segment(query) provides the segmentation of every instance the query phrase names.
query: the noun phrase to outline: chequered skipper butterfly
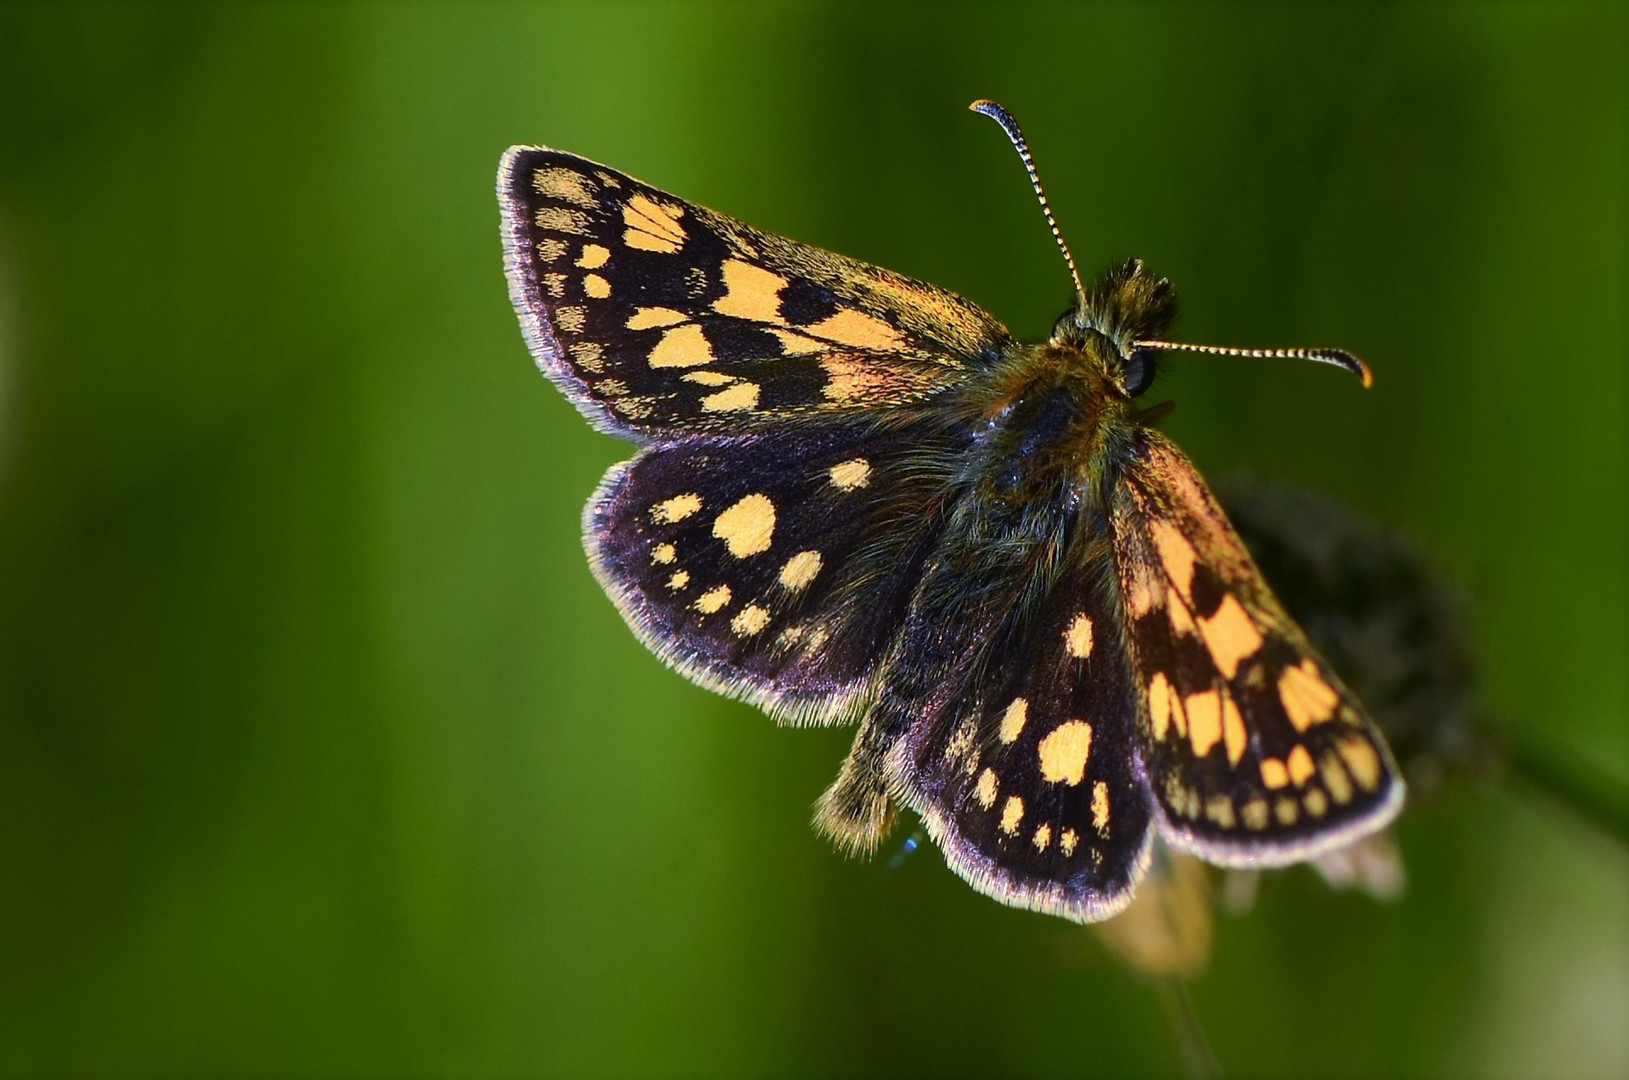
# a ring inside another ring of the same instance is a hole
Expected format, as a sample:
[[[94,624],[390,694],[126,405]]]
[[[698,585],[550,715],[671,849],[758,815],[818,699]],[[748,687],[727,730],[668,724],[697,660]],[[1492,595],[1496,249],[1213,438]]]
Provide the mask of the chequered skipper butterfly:
[[[568,152],[519,145],[504,155],[498,178],[510,292],[535,361],[594,426],[638,443],[636,456],[611,468],[584,512],[585,543],[594,573],[644,644],[696,683],[757,705],[783,724],[859,722],[853,749],[816,807],[816,826],[849,851],[874,851],[902,805],[919,814],[952,868],[979,890],[1007,903],[1090,922],[1121,910],[1144,872],[1154,835],[1217,864],[1267,866],[1300,860],[1383,827],[1399,810],[1404,788],[1382,736],[1276,600],[1195,468],[1138,404],[1168,350],[1319,360],[1369,378],[1362,361],[1337,350],[1229,350],[1163,340],[1176,303],[1170,284],[1131,260],[1086,288],[1063,242],[1016,124],[998,104],[976,101],[1013,139],[1075,282],[1075,299],[1044,343],[1021,344],[993,317],[957,295],[874,266],[763,232]]]

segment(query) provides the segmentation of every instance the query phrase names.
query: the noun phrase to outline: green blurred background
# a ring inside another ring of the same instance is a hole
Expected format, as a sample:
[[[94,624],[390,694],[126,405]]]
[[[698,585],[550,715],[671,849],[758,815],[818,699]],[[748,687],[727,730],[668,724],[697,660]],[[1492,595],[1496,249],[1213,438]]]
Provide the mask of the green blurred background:
[[[1163,385],[1181,406],[1166,426],[1210,474],[1241,468],[1322,488],[1415,537],[1465,596],[1488,712],[1518,732],[1629,781],[1629,591],[1626,587],[1629,24],[1622,5],[900,5],[870,4],[53,4],[0,6],[0,1070],[13,1074],[614,1075],[1162,1075],[1181,1068],[1156,997],[1076,928],[975,896],[927,848],[895,869],[840,859],[807,828],[810,806],[843,755],[846,732],[777,730],[759,714],[691,687],[640,649],[589,575],[577,537],[580,504],[625,446],[590,431],[526,356],[503,282],[493,172],[507,144],[539,141],[588,155],[755,224],[946,284],[1033,338],[1065,304],[1068,285],[1010,148],[966,103],[996,96],[1024,121],[1066,233],[1087,267],[1136,253],[1184,291],[1183,336],[1232,343],[1339,343],[1372,359],[1373,393],[1320,368],[1189,359]],[[1220,922],[1213,965],[1191,994],[1220,1062],[1234,1075],[1621,1076],[1629,1072],[1629,863],[1623,848],[1502,780],[1456,787],[1401,821],[1411,888],[1395,906],[1330,892],[1304,871],[1268,883],[1252,915]]]

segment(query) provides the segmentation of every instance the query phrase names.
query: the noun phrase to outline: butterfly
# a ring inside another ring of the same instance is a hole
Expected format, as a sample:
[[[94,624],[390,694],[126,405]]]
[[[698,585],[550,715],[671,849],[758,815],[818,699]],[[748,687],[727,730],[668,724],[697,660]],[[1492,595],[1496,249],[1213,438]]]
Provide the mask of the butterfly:
[[[752,703],[783,724],[858,724],[852,749],[815,809],[815,827],[852,854],[874,852],[903,808],[918,814],[951,868],[981,892],[1013,905],[1089,923],[1122,910],[1147,867],[1154,838],[1222,865],[1269,866],[1297,862],[1381,828],[1400,810],[1404,787],[1383,737],[1274,597],[1194,465],[1154,424],[1164,409],[1141,407],[1165,352],[1179,350],[1324,361],[1369,379],[1366,365],[1341,350],[1231,350],[1165,340],[1176,305],[1171,285],[1133,259],[1086,287],[1057,226],[1017,123],[999,104],[975,101],[1012,139],[1074,281],[1075,298],[1043,343],[1024,343],[970,301],[921,281],[762,231],[569,152],[519,145],[504,154],[497,181],[510,294],[535,362],[596,428],[635,442],[635,456],[610,468],[583,512],[584,541],[592,571],[640,641],[700,686]]]

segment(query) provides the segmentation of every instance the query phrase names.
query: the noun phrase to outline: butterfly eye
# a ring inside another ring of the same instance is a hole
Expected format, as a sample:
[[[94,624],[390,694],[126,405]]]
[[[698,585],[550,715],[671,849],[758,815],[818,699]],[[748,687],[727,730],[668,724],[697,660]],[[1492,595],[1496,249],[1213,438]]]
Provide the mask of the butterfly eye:
[[[1125,358],[1124,369],[1124,387],[1127,394],[1132,397],[1137,397],[1144,393],[1151,387],[1156,373],[1157,361],[1155,350],[1148,348],[1136,348]]]

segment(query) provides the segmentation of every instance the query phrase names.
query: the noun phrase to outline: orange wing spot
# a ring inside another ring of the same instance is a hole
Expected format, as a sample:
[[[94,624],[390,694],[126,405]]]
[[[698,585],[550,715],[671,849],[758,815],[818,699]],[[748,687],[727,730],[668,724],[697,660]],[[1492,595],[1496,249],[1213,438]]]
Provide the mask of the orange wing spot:
[[[1041,739],[1038,745],[1039,768],[1043,779],[1051,783],[1062,782],[1070,786],[1076,786],[1082,781],[1089,757],[1093,733],[1090,723],[1076,718],[1059,725]]]
[[[739,500],[724,511],[715,520],[712,531],[715,537],[723,540],[731,553],[737,558],[744,558],[770,550],[776,520],[776,512],[773,500],[761,493],[753,493]]]
[[[1004,711],[999,729],[998,736],[1002,743],[1009,745],[1018,738],[1027,720],[1028,701],[1022,697],[1016,697]]]
[[[815,550],[805,550],[796,554],[785,563],[779,575],[780,584],[789,591],[795,592],[804,588],[812,582],[819,573],[823,565],[821,554]]]
[[[1276,790],[1286,787],[1289,782],[1289,774],[1283,761],[1275,758],[1264,758],[1260,763],[1260,772],[1263,784],[1269,789]]]
[[[1269,817],[1269,807],[1266,800],[1258,797],[1250,800],[1241,807],[1241,817],[1247,828],[1258,831],[1266,827]]]
[[[668,565],[674,563],[677,557],[676,546],[670,543],[661,543],[652,548],[651,559],[654,564]]]
[[[1237,765],[1248,747],[1248,734],[1240,710],[1230,694],[1224,698],[1222,709],[1223,738],[1227,757],[1230,765]]]
[[[1379,784],[1382,776],[1382,765],[1379,755],[1372,744],[1362,737],[1342,738],[1335,746],[1359,785],[1367,791],[1375,791]]]
[[[841,490],[847,491],[868,486],[871,469],[868,461],[863,458],[853,458],[830,467],[829,474],[832,483]]]
[[[577,266],[584,269],[597,269],[605,264],[610,256],[610,250],[603,245],[592,243],[584,245],[580,255],[576,262]]]
[[[1336,803],[1342,805],[1349,802],[1353,794],[1352,781],[1347,771],[1337,756],[1332,753],[1326,753],[1320,760],[1320,772],[1323,783]]]
[[[994,771],[987,767],[980,775],[975,790],[975,796],[985,809],[991,808],[994,804],[998,791],[998,780]]]
[[[1159,556],[1168,576],[1180,596],[1191,605],[1192,601],[1191,588],[1197,556],[1190,542],[1175,525],[1162,519],[1154,520],[1151,531]]]
[[[662,368],[700,366],[710,363],[716,358],[699,324],[690,323],[667,330],[648,357],[648,365],[653,368]]]
[[[538,209],[533,218],[537,227],[550,231],[585,237],[594,235],[593,225],[588,215],[578,210],[552,206]]]
[[[1235,811],[1232,800],[1227,795],[1217,795],[1210,798],[1206,801],[1205,810],[1206,817],[1225,829],[1232,829],[1236,823]]]
[[[1051,843],[1052,831],[1050,824],[1044,823],[1036,829],[1033,838],[1033,843],[1037,850],[1044,852]]]
[[[1195,756],[1202,758],[1222,739],[1222,693],[1215,689],[1186,696],[1184,703],[1191,743]]]
[[[659,524],[667,524],[684,520],[701,509],[703,504],[698,493],[685,493],[668,499],[653,505],[650,512],[652,520]]]
[[[611,294],[611,287],[609,281],[599,274],[589,273],[583,277],[583,287],[585,294],[592,298],[599,299],[608,298]]]
[[[828,318],[804,328],[807,334],[857,348],[878,351],[897,351],[906,347],[906,341],[899,332],[882,320],[853,308],[844,308]]]
[[[669,326],[684,322],[689,317],[680,311],[663,307],[638,307],[625,323],[626,327],[631,330],[638,330]]]
[[[1106,839],[1109,831],[1110,811],[1107,782],[1100,780],[1094,782],[1091,808],[1094,828],[1100,837]]]
[[[750,603],[740,611],[731,622],[731,628],[737,636],[745,637],[755,635],[762,631],[770,623],[770,613],[764,608]]]
[[[1229,593],[1223,599],[1214,615],[1199,620],[1200,632],[1213,660],[1225,678],[1231,680],[1235,675],[1242,660],[1252,655],[1261,647],[1263,639],[1251,617],[1236,597]]]
[[[643,194],[635,194],[622,209],[625,226],[624,241],[630,247],[661,253],[674,253],[679,251],[685,240],[685,233],[678,220],[683,214],[682,208],[656,202]]]
[[[1010,836],[1016,834],[1024,814],[1025,806],[1023,799],[1018,796],[1010,796],[1004,804],[999,826],[1002,832]]]
[[[821,360],[820,365],[827,373],[827,381],[821,392],[829,400],[839,405],[887,394],[904,388],[899,379],[855,357],[839,354]]]
[[[687,587],[690,581],[690,575],[688,571],[680,570],[669,577],[667,584],[669,589],[675,591],[680,591]]]
[[[736,381],[736,377],[709,370],[698,370],[685,373],[681,378],[685,381],[711,387],[724,386]]]
[[[1072,856],[1078,845],[1078,835],[1076,831],[1066,827],[1060,834],[1060,849],[1065,856]]]
[[[781,323],[779,292],[789,284],[785,277],[739,259],[729,259],[724,262],[722,272],[726,293],[712,304],[713,309],[720,314],[737,317],[757,322]]]
[[[533,187],[543,196],[557,199],[590,209],[598,205],[597,195],[586,176],[574,170],[560,167],[547,167],[534,170]]]
[[[1287,716],[1297,731],[1303,732],[1316,724],[1332,719],[1340,696],[1322,677],[1315,661],[1307,657],[1298,665],[1286,668],[1278,679],[1278,692]]]
[[[794,331],[778,327],[772,327],[771,331],[780,341],[783,355],[799,355],[823,351],[828,348],[827,344]]]
[[[693,605],[696,609],[704,614],[716,613],[728,604],[731,598],[731,588],[727,585],[720,585],[702,594]]]
[[[1320,818],[1324,816],[1328,808],[1328,799],[1322,790],[1314,789],[1307,792],[1303,797],[1303,804],[1310,816]]]
[[[760,392],[760,385],[749,381],[743,381],[718,392],[702,397],[700,403],[701,409],[706,412],[729,411],[749,411],[756,408]]]
[[[1064,633],[1066,649],[1070,656],[1083,659],[1089,657],[1092,651],[1094,642],[1093,623],[1090,617],[1084,613],[1076,615]]]
[[[1290,780],[1297,786],[1304,786],[1307,780],[1316,774],[1317,770],[1311,755],[1303,745],[1296,745],[1288,755],[1286,764]]]
[[[574,363],[591,373],[597,373],[603,370],[603,348],[600,342],[578,342],[569,346],[569,352]]]
[[[571,334],[578,334],[582,332],[584,326],[586,313],[584,308],[579,305],[563,305],[555,308],[553,312],[555,323],[563,332]]]
[[[1128,611],[1133,618],[1140,618],[1161,605],[1164,601],[1164,591],[1155,581],[1151,574],[1134,569],[1127,597]]]

